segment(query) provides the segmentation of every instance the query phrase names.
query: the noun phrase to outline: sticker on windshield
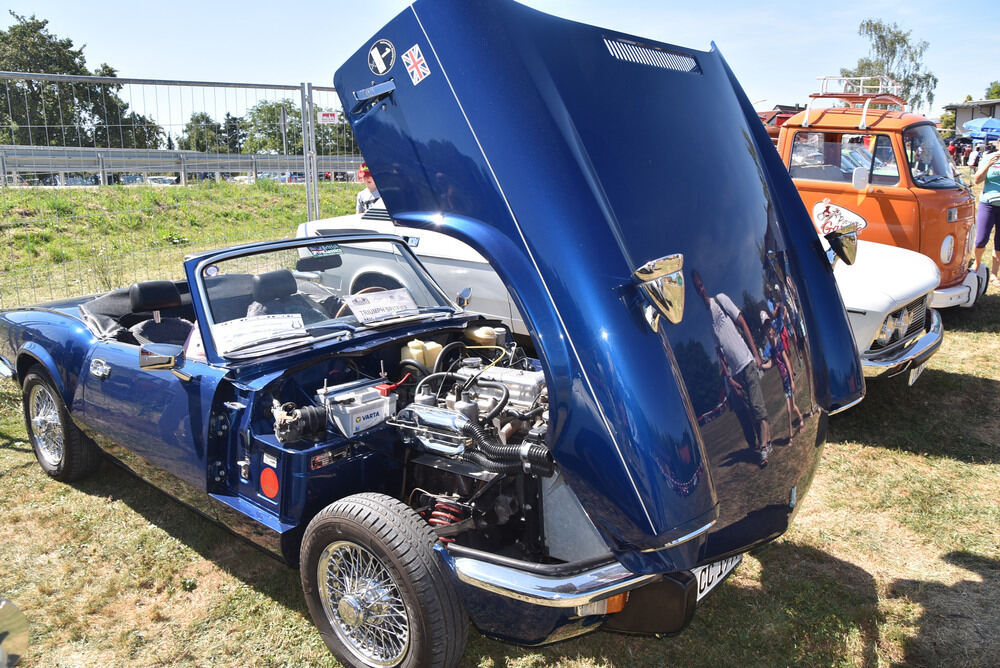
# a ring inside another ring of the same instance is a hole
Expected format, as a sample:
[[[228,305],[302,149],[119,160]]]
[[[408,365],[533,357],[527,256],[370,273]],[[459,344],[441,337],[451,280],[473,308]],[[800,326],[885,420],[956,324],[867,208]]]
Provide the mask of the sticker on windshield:
[[[385,39],[380,39],[373,44],[368,55],[368,65],[373,74],[380,76],[385,74],[392,69],[395,61],[396,53],[394,46],[391,42]]]
[[[821,234],[827,234],[853,223],[857,225],[858,234],[867,227],[867,221],[859,215],[845,208],[831,203],[828,197],[823,200],[815,204],[812,211],[812,217],[817,228]]]
[[[413,313],[418,310],[412,297],[406,287],[392,290],[375,291],[362,294],[356,294],[343,297],[343,301],[348,307],[357,320],[363,324],[375,321]]]
[[[325,244],[314,246],[309,246],[308,250],[313,257],[325,257],[335,255],[341,255],[343,252],[342,248],[337,244],[331,243],[329,244]]]
[[[431,73],[428,65],[421,52],[419,45],[415,45],[402,55],[402,61],[411,79],[412,84],[416,86]]]

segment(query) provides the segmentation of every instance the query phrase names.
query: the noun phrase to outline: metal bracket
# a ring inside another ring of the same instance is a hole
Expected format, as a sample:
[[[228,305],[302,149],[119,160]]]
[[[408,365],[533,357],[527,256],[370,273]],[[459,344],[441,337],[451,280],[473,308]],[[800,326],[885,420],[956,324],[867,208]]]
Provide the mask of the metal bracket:
[[[653,332],[658,331],[660,315],[666,317],[668,321],[674,324],[680,323],[683,317],[685,285],[683,274],[683,255],[678,253],[647,262],[635,270],[633,274],[652,304],[644,309],[644,314]]]

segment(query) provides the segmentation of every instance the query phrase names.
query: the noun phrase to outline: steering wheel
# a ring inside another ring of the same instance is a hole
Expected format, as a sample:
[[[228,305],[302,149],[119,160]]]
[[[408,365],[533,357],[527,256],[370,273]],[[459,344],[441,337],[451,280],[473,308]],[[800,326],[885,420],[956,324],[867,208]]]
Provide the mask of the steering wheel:
[[[386,288],[381,286],[369,286],[351,294],[364,294],[368,293],[386,291]],[[338,310],[334,318],[341,318],[349,309],[348,304],[344,302]]]

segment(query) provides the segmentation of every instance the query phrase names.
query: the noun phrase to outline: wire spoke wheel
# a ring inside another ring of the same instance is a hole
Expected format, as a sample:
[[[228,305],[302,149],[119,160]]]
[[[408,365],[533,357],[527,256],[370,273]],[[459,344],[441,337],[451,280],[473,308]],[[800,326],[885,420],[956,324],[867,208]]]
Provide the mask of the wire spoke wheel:
[[[323,509],[308,524],[300,548],[300,576],[309,611],[327,646],[342,664],[358,668],[455,668],[464,650],[469,622],[445,564],[435,549],[437,538],[430,525],[405,503],[380,493],[361,493],[342,498]]]
[[[391,574],[377,557],[364,547],[348,541],[339,541],[326,547],[320,556],[316,570],[324,612],[338,637],[356,656],[367,664],[379,666],[395,666],[404,657],[409,644],[409,619],[401,593]]]
[[[39,384],[32,386],[28,400],[29,418],[38,453],[50,466],[58,466],[63,460],[64,452],[63,427],[58,407],[49,389],[44,385]]]

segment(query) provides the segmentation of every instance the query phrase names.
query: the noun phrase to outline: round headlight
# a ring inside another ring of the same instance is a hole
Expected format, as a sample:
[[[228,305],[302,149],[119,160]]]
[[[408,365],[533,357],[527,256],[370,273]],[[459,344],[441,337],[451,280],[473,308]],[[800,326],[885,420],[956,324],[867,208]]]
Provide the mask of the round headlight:
[[[876,343],[882,346],[886,345],[890,342],[895,331],[894,318],[890,315],[883,323],[881,328],[876,338]]]
[[[941,245],[940,254],[941,263],[945,264],[951,263],[954,253],[955,240],[953,235],[950,234],[945,237]]]

